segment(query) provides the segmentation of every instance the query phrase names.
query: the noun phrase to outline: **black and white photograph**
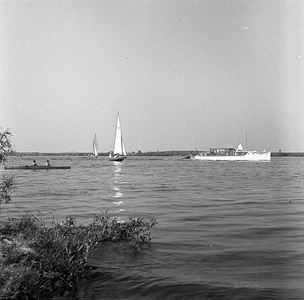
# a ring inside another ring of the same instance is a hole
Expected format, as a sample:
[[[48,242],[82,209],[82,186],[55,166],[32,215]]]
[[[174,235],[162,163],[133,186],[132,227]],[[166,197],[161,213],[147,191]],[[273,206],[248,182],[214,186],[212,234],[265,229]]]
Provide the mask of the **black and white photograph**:
[[[196,300],[304,300],[304,0],[0,0],[0,299]]]

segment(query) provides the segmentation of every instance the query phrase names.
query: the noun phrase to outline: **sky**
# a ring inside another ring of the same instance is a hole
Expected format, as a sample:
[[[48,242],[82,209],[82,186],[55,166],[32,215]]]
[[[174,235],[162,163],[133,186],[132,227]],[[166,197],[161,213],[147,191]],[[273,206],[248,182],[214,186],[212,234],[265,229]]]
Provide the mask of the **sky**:
[[[91,152],[94,135],[98,136],[99,152],[108,152],[113,148],[116,117],[119,112],[126,151],[207,150],[211,147],[236,147],[240,142],[245,147],[247,133],[247,149],[304,153],[304,0],[139,0],[0,0],[0,128],[11,130],[14,149],[21,152]]]

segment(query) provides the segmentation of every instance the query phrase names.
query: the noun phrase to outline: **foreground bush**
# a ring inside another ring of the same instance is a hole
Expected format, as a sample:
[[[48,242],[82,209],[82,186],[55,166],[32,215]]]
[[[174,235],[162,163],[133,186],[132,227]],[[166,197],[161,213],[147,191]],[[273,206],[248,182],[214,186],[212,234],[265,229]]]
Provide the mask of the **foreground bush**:
[[[9,154],[14,152],[12,148],[12,144],[10,139],[12,135],[12,133],[7,129],[3,130],[0,126],[0,163],[5,162],[6,162],[7,158],[7,157]]]
[[[13,174],[2,174],[2,179],[0,182],[0,209],[1,207],[1,202],[8,203],[11,201],[11,193],[16,190],[15,177]]]
[[[87,226],[77,225],[74,218],[68,216],[65,221],[47,226],[37,217],[27,214],[18,219],[9,219],[1,223],[2,241],[0,245],[0,298],[27,299],[38,299],[50,297],[72,289],[78,279],[84,276],[85,268],[90,254],[98,242],[105,241],[125,241],[131,243],[135,252],[139,243],[150,243],[150,229],[157,225],[154,219],[148,222],[141,218],[131,218],[125,222],[120,222],[106,214],[95,216],[93,223]]]

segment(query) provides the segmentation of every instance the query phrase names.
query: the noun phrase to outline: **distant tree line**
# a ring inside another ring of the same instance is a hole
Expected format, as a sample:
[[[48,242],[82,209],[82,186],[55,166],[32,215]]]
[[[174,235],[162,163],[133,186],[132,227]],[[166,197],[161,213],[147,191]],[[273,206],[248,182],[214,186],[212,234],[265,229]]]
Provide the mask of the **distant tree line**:
[[[128,152],[129,157],[130,156],[177,156],[181,155],[182,156],[197,153],[194,151],[153,151],[143,152],[139,150],[138,152]],[[8,155],[19,156],[88,156],[92,154],[88,152],[61,152],[57,153],[33,152],[14,152]],[[109,152],[101,152],[97,154],[100,156],[108,156]]]

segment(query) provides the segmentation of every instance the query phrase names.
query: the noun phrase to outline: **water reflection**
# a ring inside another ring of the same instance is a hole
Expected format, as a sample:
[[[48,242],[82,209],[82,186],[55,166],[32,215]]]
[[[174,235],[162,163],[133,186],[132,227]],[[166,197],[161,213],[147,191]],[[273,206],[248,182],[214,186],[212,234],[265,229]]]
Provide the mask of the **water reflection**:
[[[113,198],[115,198],[118,200],[113,202],[115,205],[120,206],[124,204],[124,202],[119,199],[123,197],[122,185],[123,183],[123,164],[120,162],[113,162],[113,189],[114,195],[113,193]],[[120,209],[119,211],[124,211],[124,209]]]

